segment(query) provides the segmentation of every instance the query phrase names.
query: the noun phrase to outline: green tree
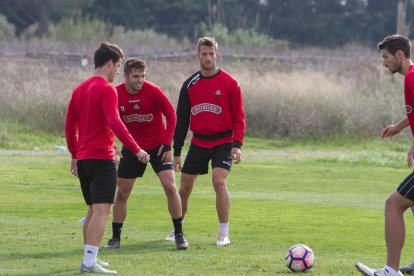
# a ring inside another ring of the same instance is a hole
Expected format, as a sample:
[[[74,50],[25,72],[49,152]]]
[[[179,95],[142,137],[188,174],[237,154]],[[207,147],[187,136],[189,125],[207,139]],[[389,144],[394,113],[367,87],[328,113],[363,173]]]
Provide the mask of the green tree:
[[[25,29],[34,24],[38,24],[37,35],[42,36],[47,33],[50,22],[55,22],[59,21],[63,18],[81,14],[84,7],[91,5],[94,0],[18,0],[14,1],[0,1],[0,12],[5,15],[8,21],[12,23],[16,26],[16,34],[18,35]]]

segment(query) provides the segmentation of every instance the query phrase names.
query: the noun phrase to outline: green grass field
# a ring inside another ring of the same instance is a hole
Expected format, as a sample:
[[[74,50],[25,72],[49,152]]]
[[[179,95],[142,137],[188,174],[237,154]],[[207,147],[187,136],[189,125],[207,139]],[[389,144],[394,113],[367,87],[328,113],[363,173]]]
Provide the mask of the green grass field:
[[[150,167],[144,177],[137,182],[129,202],[129,212],[123,231],[122,247],[118,250],[110,251],[101,248],[99,256],[121,275],[252,275],[263,274],[292,275],[286,267],[283,258],[286,249],[295,243],[303,243],[312,248],[316,257],[315,266],[307,275],[359,275],[354,268],[355,262],[360,261],[374,267],[383,266],[385,261],[385,243],[383,237],[383,208],[385,199],[410,172],[405,163],[405,152],[409,145],[408,140],[402,138],[394,141],[297,142],[247,139],[242,163],[233,167],[228,184],[231,200],[230,236],[232,243],[229,247],[219,248],[215,246],[217,227],[214,192],[210,183],[210,175],[199,177],[190,200],[189,211],[183,227],[191,247],[185,251],[177,251],[173,242],[163,240],[172,228],[166,204],[166,199],[160,184]],[[82,225],[78,222],[85,214],[86,207],[83,202],[78,182],[69,172],[69,154],[50,151],[18,151],[0,150],[0,275],[77,275],[82,256]],[[403,251],[402,264],[414,261],[413,215],[407,211],[406,217],[407,231],[406,246]],[[103,243],[111,237],[111,230],[109,222]]]

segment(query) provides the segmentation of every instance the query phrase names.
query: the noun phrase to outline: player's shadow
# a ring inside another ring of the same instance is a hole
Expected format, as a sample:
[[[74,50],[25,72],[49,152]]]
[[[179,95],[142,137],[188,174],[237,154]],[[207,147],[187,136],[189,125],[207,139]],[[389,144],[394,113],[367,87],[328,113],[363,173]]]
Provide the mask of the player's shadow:
[[[129,241],[121,243],[121,247],[118,249],[104,249],[100,250],[101,253],[106,252],[119,252],[123,254],[133,254],[149,252],[172,251],[178,251],[176,245],[174,241],[158,240],[147,240],[143,241]]]

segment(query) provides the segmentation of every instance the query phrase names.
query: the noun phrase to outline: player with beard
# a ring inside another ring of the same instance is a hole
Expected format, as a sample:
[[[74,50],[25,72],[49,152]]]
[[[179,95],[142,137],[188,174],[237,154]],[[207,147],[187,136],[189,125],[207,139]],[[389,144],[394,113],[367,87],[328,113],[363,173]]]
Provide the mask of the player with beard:
[[[399,269],[401,254],[405,239],[405,223],[403,214],[409,208],[414,207],[414,171],[397,187],[399,188],[389,196],[385,204],[385,237],[387,249],[387,262],[384,268],[380,269],[372,269],[360,263],[356,263],[356,268],[365,275],[372,276],[386,275],[389,276],[403,275],[401,271],[409,272],[413,270],[409,266]],[[412,111],[414,104],[414,65],[410,58],[412,46],[409,39],[400,35],[393,35],[384,38],[384,40],[378,44],[378,49],[380,50],[384,66],[393,74],[398,73],[404,76],[404,92],[407,117],[395,125],[388,125],[381,133],[382,138],[390,138],[402,131],[405,127],[410,126],[412,134],[414,135],[414,114]],[[412,167],[414,155],[414,140],[407,154],[407,161],[408,167]]]
[[[187,249],[188,243],[183,235],[182,224],[182,210],[180,197],[176,189],[171,152],[172,137],[176,124],[176,115],[175,110],[171,103],[160,87],[145,79],[148,66],[145,61],[137,58],[130,58],[124,64],[124,76],[125,82],[117,85],[119,110],[121,118],[137,143],[151,156],[150,162],[154,171],[157,175],[167,197],[169,211],[173,222],[176,246],[180,250]],[[113,220],[112,225],[113,235],[106,248],[111,249],[120,248],[121,232],[127,213],[127,202],[137,177],[142,177],[146,169],[146,164],[139,161],[135,155],[124,145],[122,149],[120,163],[118,169],[118,187],[113,212]],[[164,115],[166,122],[166,127],[163,120]]]
[[[230,244],[228,227],[230,206],[230,198],[227,188],[227,179],[233,160],[237,165],[241,160],[241,150],[245,129],[245,121],[241,90],[238,82],[226,72],[216,66],[219,57],[218,44],[213,37],[203,37],[198,40],[196,56],[199,62],[200,70],[185,81],[181,89],[177,109],[177,126],[174,133],[174,167],[176,171],[181,171],[181,175],[179,193],[182,201],[183,217],[186,213],[188,208],[188,201],[198,174],[208,174],[208,165],[211,160],[213,185],[216,195],[216,207],[219,223],[218,236],[216,242],[216,246],[225,246]],[[181,152],[189,127],[193,133],[190,146],[183,167],[181,167]]]

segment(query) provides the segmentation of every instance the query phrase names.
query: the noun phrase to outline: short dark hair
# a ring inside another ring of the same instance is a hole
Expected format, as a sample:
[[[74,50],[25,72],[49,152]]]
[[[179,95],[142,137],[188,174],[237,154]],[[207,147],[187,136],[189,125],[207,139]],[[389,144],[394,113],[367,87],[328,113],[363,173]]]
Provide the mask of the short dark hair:
[[[141,70],[145,70],[148,68],[148,64],[143,60],[138,58],[130,58],[126,60],[124,66],[124,74],[129,75],[133,70],[137,69]]]
[[[94,59],[95,69],[101,67],[109,61],[111,61],[114,63],[118,62],[119,60],[123,60],[125,56],[123,50],[117,45],[104,41],[105,42],[102,42],[99,48],[95,51],[94,55]]]
[[[197,49],[199,53],[201,46],[205,46],[212,47],[214,46],[216,51],[218,51],[218,44],[214,37],[202,37],[200,38],[199,39],[197,45]]]
[[[383,39],[383,41],[379,42],[377,46],[379,50],[383,50],[384,49],[386,50],[393,55],[399,50],[401,50],[404,54],[406,58],[410,58],[410,55],[412,47],[411,41],[406,37],[401,35],[396,34],[394,35],[388,36]]]

